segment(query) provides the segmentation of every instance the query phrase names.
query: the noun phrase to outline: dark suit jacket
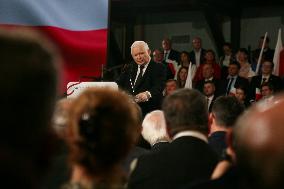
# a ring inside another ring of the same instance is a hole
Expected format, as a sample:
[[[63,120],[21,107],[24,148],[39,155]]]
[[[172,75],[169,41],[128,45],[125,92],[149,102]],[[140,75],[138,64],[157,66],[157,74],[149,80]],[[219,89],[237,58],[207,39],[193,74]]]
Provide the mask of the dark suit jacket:
[[[163,64],[156,63],[152,61],[151,60],[148,66],[143,75],[141,82],[137,83],[134,87],[134,83],[137,73],[138,65],[134,62],[130,64],[127,68],[124,73],[122,73],[117,82],[120,88],[124,89],[126,91],[130,94],[134,96],[142,92],[148,91],[151,93],[152,97],[147,102],[143,102],[139,103],[140,108],[141,107],[143,114],[144,115],[149,112],[153,110],[158,109],[160,108],[161,102],[163,97],[162,92],[165,86],[166,78],[166,70]]]
[[[262,79],[262,75],[259,75],[252,77],[249,88],[249,100],[255,100],[255,94],[256,88],[259,88],[259,90],[261,85]],[[268,82],[272,83],[274,87],[274,92],[277,92],[281,90],[282,88],[282,82],[280,77],[274,75],[270,75],[269,80]]]
[[[193,50],[189,53],[190,61],[194,64],[196,64],[196,59],[194,50]],[[206,50],[202,48],[201,51],[200,59],[200,63],[201,65],[204,61],[204,57]]]
[[[173,60],[175,60],[178,64],[180,61],[180,52],[179,52],[175,50],[171,49],[169,54],[168,59]]]
[[[226,141],[226,132],[224,131],[215,131],[217,132],[213,132],[208,138],[208,142],[209,144],[212,148],[218,155],[220,160],[222,159],[224,154],[223,154],[225,149],[227,148]]]
[[[215,96],[219,96],[224,94],[224,93],[221,80],[214,78],[212,80],[215,85]],[[203,93],[203,89],[205,81],[205,79],[198,81],[195,86],[194,88],[198,90],[202,93]]]
[[[133,172],[130,178],[128,186],[129,189],[151,189],[170,189],[179,188],[183,185],[189,182],[193,182],[200,179],[209,179],[212,172],[217,162],[217,156],[213,150],[203,141],[197,138],[189,136],[185,136],[176,139],[166,147],[158,151],[141,156],[138,160],[136,168]]]
[[[236,88],[240,86],[244,86],[246,90],[248,90],[249,84],[249,83],[248,79],[238,76],[237,77],[237,78],[234,85],[234,88]],[[230,79],[226,79],[226,81],[225,79],[222,85],[222,89],[221,90],[223,94],[225,94],[227,89],[227,87],[229,83]]]

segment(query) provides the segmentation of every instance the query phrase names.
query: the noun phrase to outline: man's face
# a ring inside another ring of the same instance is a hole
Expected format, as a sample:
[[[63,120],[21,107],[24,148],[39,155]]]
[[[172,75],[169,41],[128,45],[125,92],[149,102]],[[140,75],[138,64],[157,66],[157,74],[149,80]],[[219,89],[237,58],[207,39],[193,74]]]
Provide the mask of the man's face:
[[[237,60],[242,62],[247,61],[247,56],[244,52],[238,51],[237,55],[236,53],[237,59]]]
[[[194,49],[199,50],[201,47],[201,40],[199,38],[195,38],[194,40],[193,38],[192,44]]]
[[[273,91],[267,86],[263,86],[261,89],[261,94],[263,97],[267,97],[273,94]]]
[[[208,97],[214,94],[215,90],[215,88],[214,84],[210,83],[206,83],[204,86],[203,91],[206,97],[207,95]]]
[[[202,69],[202,73],[204,78],[207,79],[211,78],[212,76],[213,78],[214,71],[211,65],[205,64]]]
[[[237,65],[233,64],[230,64],[228,68],[228,73],[230,76],[234,76],[238,75],[239,70]]]
[[[231,50],[229,46],[224,45],[223,47],[223,51],[225,55],[230,55],[232,51]]]
[[[171,49],[171,45],[169,40],[165,39],[162,41],[162,48],[165,50],[170,50]]]
[[[272,69],[272,64],[271,63],[266,61],[267,62],[263,62],[261,69],[262,70],[262,74],[271,74],[273,70]]]
[[[244,101],[246,97],[245,92],[241,89],[236,89],[236,92],[235,97],[240,101]]]
[[[177,89],[177,85],[175,81],[170,81],[166,83],[166,94],[169,95]]]
[[[144,50],[146,49],[142,46],[135,46],[137,47],[133,47],[132,52],[132,56],[135,62],[139,65],[141,65],[149,62],[150,60],[150,52],[152,51],[148,50]]]
[[[153,60],[158,63],[162,62],[163,60],[163,53],[161,51],[157,50],[156,49],[153,53]]]

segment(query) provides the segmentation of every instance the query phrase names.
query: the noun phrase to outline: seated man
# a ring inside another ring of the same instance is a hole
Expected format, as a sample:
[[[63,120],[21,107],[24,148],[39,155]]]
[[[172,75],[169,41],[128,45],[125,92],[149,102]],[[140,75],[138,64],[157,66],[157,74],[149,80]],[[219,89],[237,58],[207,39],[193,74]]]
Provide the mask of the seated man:
[[[144,119],[142,125],[142,135],[145,140],[152,146],[152,149],[158,149],[164,145],[168,144],[171,141],[167,132],[167,128],[163,112],[159,110],[157,110],[147,114]]]
[[[165,98],[162,106],[169,132],[172,142],[160,150],[144,155],[139,158],[136,166],[130,178],[128,188],[134,189],[143,188],[167,189],[180,188],[185,184],[189,182],[193,183],[198,180],[209,178],[217,162],[217,156],[207,143],[208,121],[208,115],[205,98],[201,93],[196,90],[186,89],[180,89]]]

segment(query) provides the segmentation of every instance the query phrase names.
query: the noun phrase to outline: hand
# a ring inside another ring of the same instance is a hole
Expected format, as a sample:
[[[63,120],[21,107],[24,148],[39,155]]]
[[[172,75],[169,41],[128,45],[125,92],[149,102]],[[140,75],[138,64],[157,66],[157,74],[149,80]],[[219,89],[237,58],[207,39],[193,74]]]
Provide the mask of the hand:
[[[143,102],[148,101],[149,98],[147,92],[145,91],[146,92],[142,92],[136,95],[135,98],[135,102]]]

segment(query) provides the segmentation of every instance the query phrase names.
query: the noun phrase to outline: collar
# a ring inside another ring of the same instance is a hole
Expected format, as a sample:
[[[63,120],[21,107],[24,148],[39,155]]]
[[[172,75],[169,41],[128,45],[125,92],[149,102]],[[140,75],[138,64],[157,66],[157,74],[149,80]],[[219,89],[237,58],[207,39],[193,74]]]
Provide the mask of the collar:
[[[174,134],[173,140],[174,140],[181,137],[185,136],[189,136],[197,138],[204,141],[204,142],[208,143],[207,137],[203,134],[197,131],[184,131],[180,132],[175,135]]]
[[[212,95],[208,97],[206,95],[206,99],[207,97],[210,101],[211,100],[214,98],[214,95]]]
[[[238,75],[232,76],[228,75],[227,79],[231,79],[232,78],[236,79]]]
[[[204,80],[206,81],[211,81],[215,78],[213,76],[207,79]]]

